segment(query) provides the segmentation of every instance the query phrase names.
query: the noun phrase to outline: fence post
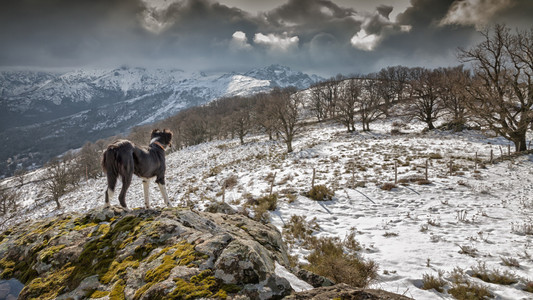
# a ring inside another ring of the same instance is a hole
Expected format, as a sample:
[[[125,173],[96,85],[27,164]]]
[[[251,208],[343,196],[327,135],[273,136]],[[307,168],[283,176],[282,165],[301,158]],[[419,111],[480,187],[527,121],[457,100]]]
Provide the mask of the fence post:
[[[397,184],[397,177],[398,173],[397,166],[397,161],[395,161],[394,164],[395,176],[394,183]]]
[[[312,181],[311,188],[314,188],[315,178],[316,173],[316,169],[314,167],[313,170]]]
[[[428,159],[426,159],[425,166],[425,179],[427,182],[428,178]]]
[[[476,173],[477,169],[478,154],[478,153],[476,150],[475,157],[475,163],[474,170]]]

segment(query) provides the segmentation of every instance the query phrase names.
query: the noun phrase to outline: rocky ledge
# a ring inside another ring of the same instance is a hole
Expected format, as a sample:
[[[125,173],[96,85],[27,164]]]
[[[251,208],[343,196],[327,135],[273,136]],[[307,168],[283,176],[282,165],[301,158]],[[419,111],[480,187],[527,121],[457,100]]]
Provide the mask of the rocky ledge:
[[[131,210],[111,207],[95,209],[85,214],[69,214],[49,219],[19,224],[0,235],[0,277],[8,281],[17,280],[24,285],[18,299],[181,299],[204,298],[280,299],[293,293],[312,289],[311,285],[299,279],[290,272],[287,251],[280,234],[274,226],[261,224],[241,215],[235,214],[200,212],[177,208],[160,210],[135,209]],[[302,299],[297,293],[294,299]]]

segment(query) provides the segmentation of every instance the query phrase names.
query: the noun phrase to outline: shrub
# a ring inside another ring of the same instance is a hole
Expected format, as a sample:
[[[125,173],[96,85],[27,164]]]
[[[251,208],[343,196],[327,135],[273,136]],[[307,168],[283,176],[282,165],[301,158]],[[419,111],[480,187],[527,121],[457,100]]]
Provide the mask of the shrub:
[[[267,196],[256,199],[248,199],[248,205],[253,205],[254,216],[253,219],[260,222],[265,223],[269,223],[269,216],[268,211],[273,211],[277,209],[278,194],[272,194]]]
[[[324,201],[331,200],[334,194],[334,192],[326,187],[325,185],[316,185],[312,187],[310,191],[305,194],[305,196],[317,201]]]
[[[370,260],[366,261],[362,259],[355,253],[345,253],[343,243],[337,238],[321,238],[316,240],[314,248],[307,258],[309,264],[303,267],[314,273],[328,278],[336,283],[345,283],[355,287],[366,287],[376,279],[378,266],[374,261]]]
[[[448,291],[453,297],[459,300],[467,300],[482,299],[493,298],[493,296],[490,292],[486,286],[485,286],[470,282],[466,277],[463,270],[459,268],[455,268],[451,273],[452,287]]]
[[[388,182],[383,184],[382,184],[380,188],[383,190],[389,191],[392,190],[392,189],[398,187],[393,183]]]
[[[500,257],[502,261],[502,263],[506,266],[511,267],[520,268],[520,264],[518,260],[514,258],[510,257]]]
[[[505,285],[510,285],[518,282],[516,275],[511,273],[507,270],[502,272],[497,269],[492,270],[488,270],[485,263],[479,263],[477,267],[472,267],[472,276],[480,279],[486,282],[491,283]]]
[[[230,176],[226,178],[223,182],[223,187],[226,189],[230,189],[236,186],[238,182],[238,179],[236,175],[230,175]]]
[[[321,228],[319,226],[316,222],[316,218],[315,218],[308,222],[306,221],[305,217],[301,216],[293,215],[287,223],[283,227],[283,235],[285,239],[288,243],[295,244],[303,244],[307,246],[314,242],[314,237],[310,236]]]
[[[422,280],[423,284],[422,289],[427,290],[434,289],[441,294],[444,290],[444,286],[446,285],[446,281],[442,278],[442,273],[439,272],[438,277],[436,277],[433,275],[427,274],[423,274],[423,276]]]

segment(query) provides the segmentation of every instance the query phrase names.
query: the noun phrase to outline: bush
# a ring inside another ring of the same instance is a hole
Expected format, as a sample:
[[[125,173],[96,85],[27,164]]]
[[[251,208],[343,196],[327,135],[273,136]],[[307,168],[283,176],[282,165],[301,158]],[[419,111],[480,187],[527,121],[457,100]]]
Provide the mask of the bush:
[[[479,263],[477,267],[472,267],[472,276],[480,279],[486,282],[491,283],[505,285],[510,285],[518,282],[516,275],[511,273],[507,270],[503,272],[497,269],[492,270],[488,270],[485,263]]]
[[[334,192],[329,189],[324,185],[314,185],[311,190],[304,195],[316,201],[324,201],[331,200],[334,194]]]
[[[272,194],[267,196],[256,199],[248,199],[247,205],[253,205],[254,216],[253,219],[261,222],[265,224],[269,222],[269,216],[268,211],[273,211],[277,209],[278,194]]]
[[[370,260],[366,261],[362,259],[355,253],[346,253],[342,242],[337,238],[321,238],[316,240],[312,251],[307,258],[309,264],[304,266],[304,268],[314,273],[328,278],[336,283],[345,283],[355,287],[366,287],[377,278],[377,272],[378,266],[374,261]]]
[[[310,247],[310,243],[314,243],[315,238],[311,235],[320,229],[319,225],[316,222],[316,218],[315,218],[308,222],[306,221],[305,217],[301,216],[293,215],[287,223],[283,227],[283,236],[288,243],[293,244],[303,244]]]
[[[389,191],[392,190],[392,189],[398,187],[393,183],[388,182],[383,184],[382,184],[380,188],[383,190]]]
[[[493,296],[490,292],[486,286],[481,285],[470,282],[466,277],[463,270],[459,268],[455,268],[451,274],[452,284],[452,288],[449,289],[448,292],[450,294],[455,298],[459,300],[464,300],[483,299],[492,298]]]
[[[435,276],[428,274],[424,274],[422,280],[423,284],[422,289],[427,290],[434,289],[441,294],[444,290],[444,286],[446,285],[446,281],[442,279],[442,275],[440,272],[436,278]]]

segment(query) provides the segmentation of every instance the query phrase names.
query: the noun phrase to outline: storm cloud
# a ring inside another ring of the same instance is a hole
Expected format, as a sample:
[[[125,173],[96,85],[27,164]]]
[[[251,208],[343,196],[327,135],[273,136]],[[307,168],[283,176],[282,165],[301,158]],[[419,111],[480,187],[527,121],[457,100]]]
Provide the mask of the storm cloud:
[[[7,0],[0,3],[0,66],[57,67],[114,66],[126,64],[130,65],[179,68],[191,70],[243,70],[274,63],[279,63],[301,70],[327,76],[339,73],[367,73],[388,65],[431,66],[458,64],[455,55],[456,47],[466,47],[477,41],[476,29],[496,23],[507,23],[514,27],[529,29],[533,25],[530,19],[533,14],[533,0],[411,0],[410,5],[401,12],[388,2],[377,1],[374,11],[359,9],[356,0],[351,7],[344,7],[334,0],[290,0],[265,12],[253,13],[210,0],[149,1],[145,0],[57,0],[53,1]],[[392,11],[396,17],[390,18]]]

